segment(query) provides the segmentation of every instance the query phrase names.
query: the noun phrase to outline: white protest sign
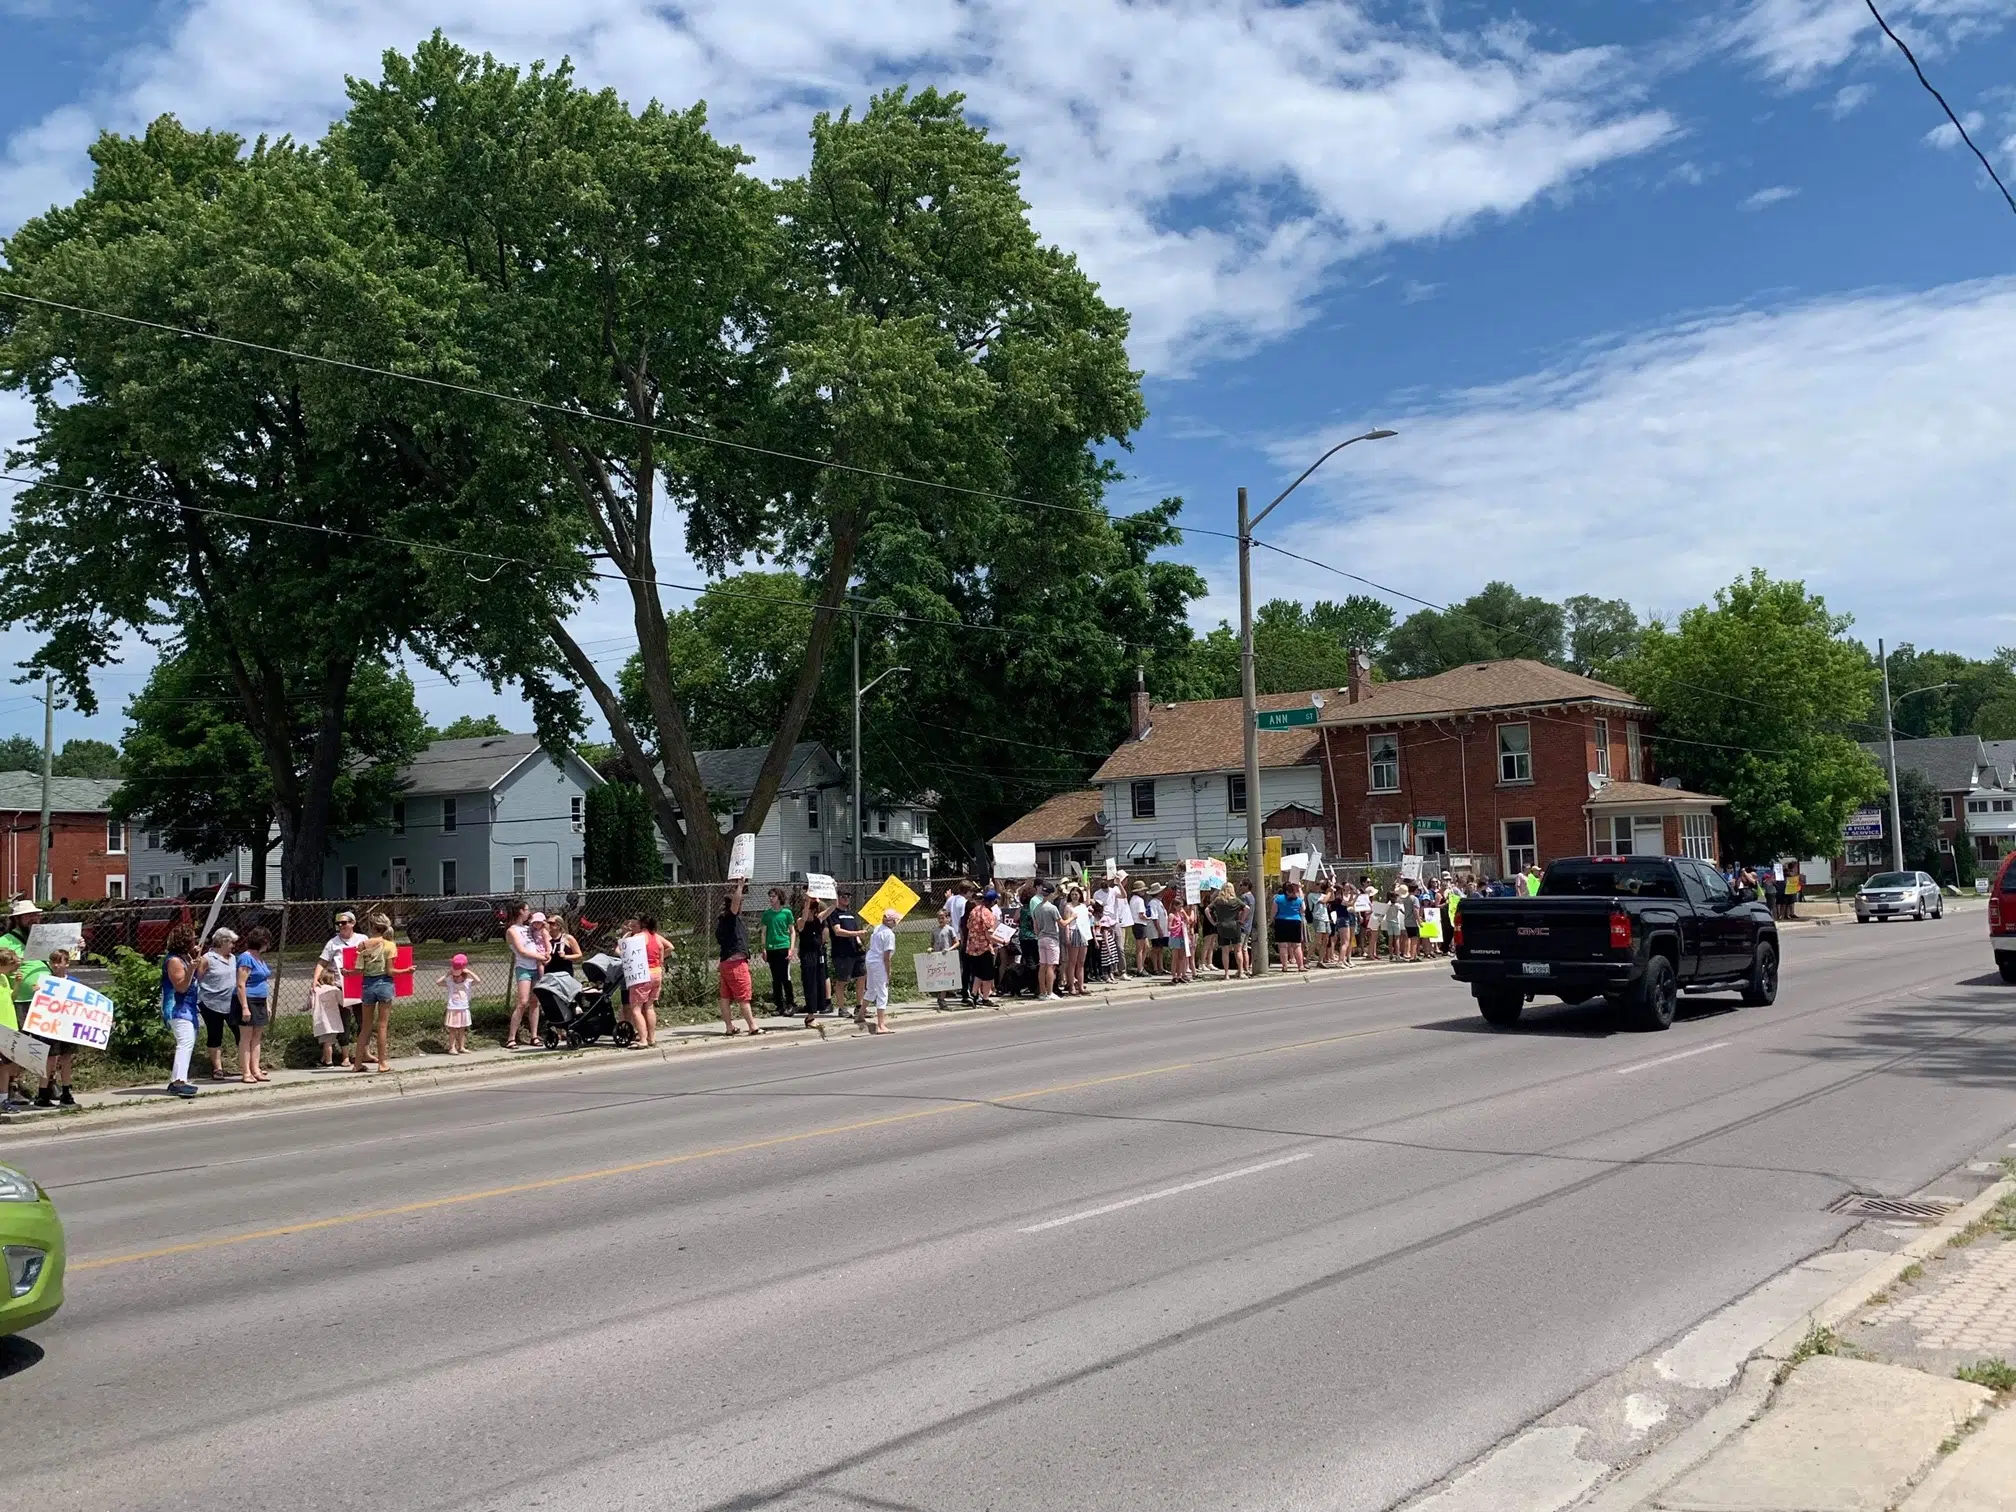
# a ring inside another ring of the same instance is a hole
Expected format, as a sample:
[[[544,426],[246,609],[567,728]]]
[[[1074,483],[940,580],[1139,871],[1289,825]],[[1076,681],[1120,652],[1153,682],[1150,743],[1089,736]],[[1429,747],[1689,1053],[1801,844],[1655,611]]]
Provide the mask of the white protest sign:
[[[821,901],[837,901],[837,885],[833,876],[827,874],[807,873],[805,885],[808,897]]]
[[[756,837],[753,833],[745,832],[734,837],[727,875],[729,880],[748,880],[753,879]]]
[[[647,983],[650,978],[647,942],[649,937],[642,933],[623,936],[619,942],[619,952],[626,986]]]
[[[1200,903],[1202,890],[1210,885],[1208,863],[1202,860],[1185,860],[1184,865],[1184,899],[1187,904],[1194,905]]]
[[[952,951],[920,952],[915,958],[919,989],[925,994],[933,994],[957,992],[961,989],[960,968],[957,953]]]
[[[1408,854],[1401,857],[1400,875],[1402,879],[1416,883],[1421,882],[1423,875],[1423,857],[1416,854]]]
[[[103,1049],[108,1045],[115,1011],[111,999],[70,978],[45,977],[38,985],[21,1023],[22,1031],[46,1039]]]
[[[73,960],[82,955],[83,947],[83,925],[77,922],[61,923],[41,923],[33,927],[26,942],[25,958],[46,962],[52,951],[61,949],[69,952]]]
[[[994,940],[998,943],[1005,945],[1013,942],[1016,936],[1015,926],[1006,922],[997,924],[992,932]]]
[[[26,1034],[0,1027],[0,1059],[26,1069],[39,1081],[46,1077],[48,1049],[44,1044]]]
[[[992,846],[995,875],[999,878],[1032,878],[1037,875],[1035,843],[997,843]]]
[[[199,942],[207,945],[213,932],[217,926],[222,907],[231,890],[236,872],[227,874],[222,884],[217,889],[210,905],[202,931],[198,936]]]

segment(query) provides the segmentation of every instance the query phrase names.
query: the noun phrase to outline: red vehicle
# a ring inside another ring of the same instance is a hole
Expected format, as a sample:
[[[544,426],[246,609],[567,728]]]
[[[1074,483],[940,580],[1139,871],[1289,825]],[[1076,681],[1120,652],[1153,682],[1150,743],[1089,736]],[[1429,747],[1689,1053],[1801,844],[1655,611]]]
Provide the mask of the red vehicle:
[[[181,925],[200,930],[219,888],[203,885],[178,898],[144,901],[135,905],[107,910],[86,925],[86,950],[91,954],[107,958],[114,947],[124,945],[152,958],[163,953],[169,932]],[[250,884],[233,884],[219,913],[218,925],[234,929],[241,937],[257,925],[277,935],[280,915],[277,910],[252,900]]]
[[[2016,983],[2016,852],[2012,852],[2000,863],[1991,886],[1988,902],[1989,933],[1991,946],[2000,975],[2005,982]]]

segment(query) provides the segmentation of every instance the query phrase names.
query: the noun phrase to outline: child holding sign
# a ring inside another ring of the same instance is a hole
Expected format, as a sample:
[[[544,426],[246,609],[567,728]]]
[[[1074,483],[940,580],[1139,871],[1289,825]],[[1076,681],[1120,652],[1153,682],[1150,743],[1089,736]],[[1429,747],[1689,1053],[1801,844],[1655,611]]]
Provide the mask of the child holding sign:
[[[46,1072],[34,1100],[35,1107],[75,1106],[71,1083],[77,1046],[71,1042],[42,1038],[48,1049]],[[66,949],[54,949],[48,954],[46,978],[67,979],[71,958]]]
[[[14,1001],[14,980],[21,968],[21,959],[15,951],[0,948],[0,1027],[14,1032],[19,1028]],[[19,1070],[12,1062],[0,1056],[0,1112],[10,1112],[25,1108],[27,1103],[15,1100],[13,1089]]]

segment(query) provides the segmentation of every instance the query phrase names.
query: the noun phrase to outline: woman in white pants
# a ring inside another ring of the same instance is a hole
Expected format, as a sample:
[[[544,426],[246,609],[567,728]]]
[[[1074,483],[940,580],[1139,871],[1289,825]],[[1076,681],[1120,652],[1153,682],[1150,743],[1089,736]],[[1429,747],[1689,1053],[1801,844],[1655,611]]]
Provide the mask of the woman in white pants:
[[[194,963],[196,940],[194,930],[180,925],[168,934],[162,972],[161,1012],[174,1041],[173,1068],[167,1090],[170,1094],[192,1099],[199,1090],[187,1080],[200,1016],[200,979]]]

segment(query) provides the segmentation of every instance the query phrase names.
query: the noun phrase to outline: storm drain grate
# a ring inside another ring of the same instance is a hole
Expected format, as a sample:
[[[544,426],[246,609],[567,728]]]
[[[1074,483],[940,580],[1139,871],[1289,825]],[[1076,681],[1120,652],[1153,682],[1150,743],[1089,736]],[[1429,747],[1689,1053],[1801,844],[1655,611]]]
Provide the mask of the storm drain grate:
[[[1962,1205],[1958,1200],[1945,1198],[1899,1198],[1867,1193],[1849,1192],[1826,1206],[1829,1212],[1869,1218],[1922,1223],[1937,1222]]]

